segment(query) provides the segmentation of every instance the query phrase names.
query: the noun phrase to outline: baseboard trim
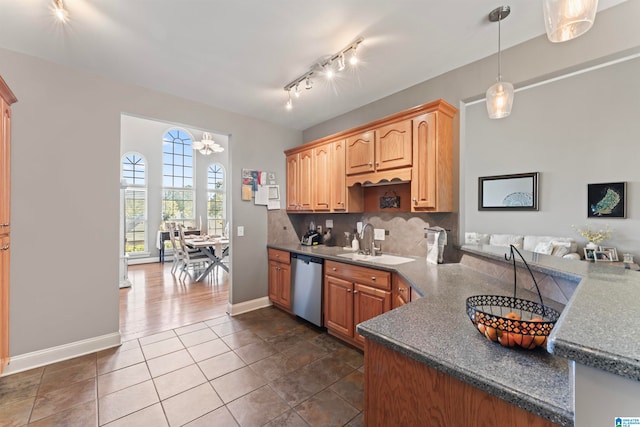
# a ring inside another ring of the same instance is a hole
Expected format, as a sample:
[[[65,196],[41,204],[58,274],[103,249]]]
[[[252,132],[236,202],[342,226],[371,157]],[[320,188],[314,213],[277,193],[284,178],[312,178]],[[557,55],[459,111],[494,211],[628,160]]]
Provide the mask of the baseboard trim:
[[[9,375],[69,359],[117,346],[121,344],[121,337],[119,332],[116,332],[71,343],[11,357],[1,376]]]
[[[235,304],[228,303],[228,308],[227,312],[232,316],[238,315],[259,309],[267,307],[272,305],[268,297],[265,296],[260,298]]]

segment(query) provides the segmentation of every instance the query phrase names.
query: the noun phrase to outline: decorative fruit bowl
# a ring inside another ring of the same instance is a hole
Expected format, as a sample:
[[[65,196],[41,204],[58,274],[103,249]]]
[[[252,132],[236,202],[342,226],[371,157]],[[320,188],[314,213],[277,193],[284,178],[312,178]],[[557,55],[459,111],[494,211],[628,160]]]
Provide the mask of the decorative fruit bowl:
[[[513,297],[497,295],[478,295],[467,298],[466,303],[466,312],[472,322],[479,332],[492,341],[497,342],[506,347],[518,347],[530,350],[539,347],[546,347],[547,339],[560,315],[559,311],[544,305],[537,282],[522,254],[511,244],[509,255],[505,254],[505,260],[513,261],[514,277],[514,288]],[[517,252],[533,279],[539,297],[540,303],[516,297],[517,281],[516,267],[514,251]]]
[[[537,347],[545,347],[547,338],[560,315],[558,311],[538,303],[520,298],[496,295],[478,295],[467,298],[466,304],[468,316],[481,334],[492,341],[497,342],[506,347],[518,347],[526,349],[533,349]]]

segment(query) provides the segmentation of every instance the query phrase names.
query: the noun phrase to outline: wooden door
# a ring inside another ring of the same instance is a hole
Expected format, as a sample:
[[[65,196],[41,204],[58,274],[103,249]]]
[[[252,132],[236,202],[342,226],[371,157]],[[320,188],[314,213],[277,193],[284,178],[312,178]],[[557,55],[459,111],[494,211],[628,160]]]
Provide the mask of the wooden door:
[[[414,162],[412,170],[411,195],[412,199],[411,201],[412,211],[429,210],[434,210],[436,206],[437,167],[436,148],[435,113],[429,113],[417,117],[413,119],[413,142]]]
[[[408,303],[411,301],[411,292],[412,288],[400,277],[396,274],[394,274],[392,280],[392,309],[399,307]]]
[[[353,299],[354,303],[353,316],[354,326],[362,322],[384,313],[391,309],[391,292],[356,283],[354,284]],[[357,333],[354,327],[354,338],[356,342],[364,346],[364,337]]]
[[[9,294],[10,242],[10,238],[8,234],[0,236],[0,374],[4,366],[6,366],[9,360]]]
[[[284,309],[291,310],[291,274],[290,265],[283,263],[279,263],[278,278],[278,298],[279,302]]]
[[[268,283],[269,293],[269,298],[272,302],[279,303],[280,287],[280,274],[279,276],[280,263],[275,261],[269,261]]]
[[[400,122],[384,126],[375,130],[375,170],[383,170],[407,167],[412,165],[412,120],[405,120]]]
[[[299,153],[298,193],[299,210],[313,210],[312,187],[313,149],[309,149]]]
[[[313,163],[312,168],[313,182],[313,207],[314,211],[329,211],[331,204],[331,177],[332,171],[331,167],[332,147],[332,143],[313,148]]]
[[[353,292],[353,284],[348,281],[325,274],[324,286],[325,300],[325,326],[330,330],[346,337],[353,337],[354,331]]]
[[[375,143],[374,138],[375,132],[371,131],[370,131],[347,138],[346,155],[346,174],[350,175],[369,172],[374,172],[374,161]]]
[[[330,175],[331,189],[331,209],[334,211],[345,211],[347,208],[347,196],[345,163],[346,149],[346,140],[339,140],[332,143],[331,171]]]
[[[299,155],[298,153],[287,156],[286,161],[286,179],[287,205],[286,210],[298,210],[299,208],[298,194],[299,178],[298,174],[299,172]]]
[[[11,146],[10,141],[11,137],[10,133],[11,129],[11,112],[9,104],[0,96],[0,105],[2,116],[0,119],[0,234],[8,234],[10,231],[10,166],[10,154]]]

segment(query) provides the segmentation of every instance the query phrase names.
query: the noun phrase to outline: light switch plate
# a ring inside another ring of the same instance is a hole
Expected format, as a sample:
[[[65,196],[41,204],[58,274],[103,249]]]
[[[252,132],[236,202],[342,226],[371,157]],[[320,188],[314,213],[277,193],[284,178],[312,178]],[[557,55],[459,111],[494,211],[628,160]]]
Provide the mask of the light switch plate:
[[[237,229],[237,236],[240,237],[244,236],[244,226],[238,226]]]
[[[381,241],[385,240],[385,230],[383,229],[374,229],[374,240],[381,240]]]
[[[333,220],[331,219],[327,219],[325,222],[325,226],[328,230],[328,228],[333,228],[334,224],[333,226]]]

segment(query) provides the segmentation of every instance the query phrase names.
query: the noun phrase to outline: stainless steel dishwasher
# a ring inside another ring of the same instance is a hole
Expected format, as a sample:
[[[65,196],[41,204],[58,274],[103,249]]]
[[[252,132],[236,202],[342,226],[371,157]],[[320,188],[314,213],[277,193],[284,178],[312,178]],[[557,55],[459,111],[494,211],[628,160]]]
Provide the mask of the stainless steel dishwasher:
[[[323,259],[311,256],[293,253],[292,256],[292,310],[294,314],[322,328],[322,290],[323,268]]]

